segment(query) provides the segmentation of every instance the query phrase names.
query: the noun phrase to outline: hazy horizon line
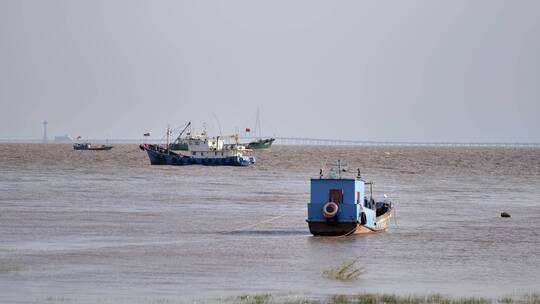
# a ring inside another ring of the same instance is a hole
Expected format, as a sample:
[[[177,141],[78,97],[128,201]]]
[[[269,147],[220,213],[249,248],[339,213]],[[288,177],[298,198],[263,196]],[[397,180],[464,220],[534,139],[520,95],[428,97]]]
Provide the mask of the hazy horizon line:
[[[343,146],[350,145],[412,145],[437,146],[491,146],[540,147],[540,142],[464,142],[442,141],[385,141],[357,140],[318,138],[281,137],[272,137],[276,139],[275,145],[339,145]],[[4,144],[15,143],[53,144],[68,144],[76,142],[89,142],[119,144],[135,144],[144,142],[153,143],[164,143],[165,139],[147,138],[112,138],[108,139],[102,138],[93,138],[77,140],[76,139],[66,140],[58,140],[50,139],[46,141],[42,139],[12,139],[0,138],[0,143]],[[259,137],[240,137],[244,139],[253,139]]]

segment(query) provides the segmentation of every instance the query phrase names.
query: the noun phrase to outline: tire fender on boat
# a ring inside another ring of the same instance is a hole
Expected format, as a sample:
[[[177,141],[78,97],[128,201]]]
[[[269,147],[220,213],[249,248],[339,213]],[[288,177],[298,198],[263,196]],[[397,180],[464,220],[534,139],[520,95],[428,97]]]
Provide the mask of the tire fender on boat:
[[[360,219],[360,221],[361,225],[365,225],[367,223],[366,214],[365,212],[361,212]]]
[[[337,204],[334,202],[328,202],[323,206],[323,210],[322,210],[324,218],[330,219],[336,216],[337,213],[339,208]]]

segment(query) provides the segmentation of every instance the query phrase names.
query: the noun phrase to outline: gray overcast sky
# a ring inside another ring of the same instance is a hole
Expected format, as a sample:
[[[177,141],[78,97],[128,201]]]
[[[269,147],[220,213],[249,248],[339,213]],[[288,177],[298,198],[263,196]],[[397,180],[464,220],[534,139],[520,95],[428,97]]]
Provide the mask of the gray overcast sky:
[[[257,108],[261,111],[263,132],[269,135],[390,141],[540,142],[540,1],[455,0],[447,1],[252,1],[109,1],[48,1],[0,0],[0,138],[41,138],[42,120],[48,119],[50,136],[65,134],[95,138],[140,138],[143,132],[150,131],[159,138],[168,124],[178,126],[190,120],[201,126],[205,120],[211,131],[217,132],[214,115],[218,117],[225,134],[254,125]]]

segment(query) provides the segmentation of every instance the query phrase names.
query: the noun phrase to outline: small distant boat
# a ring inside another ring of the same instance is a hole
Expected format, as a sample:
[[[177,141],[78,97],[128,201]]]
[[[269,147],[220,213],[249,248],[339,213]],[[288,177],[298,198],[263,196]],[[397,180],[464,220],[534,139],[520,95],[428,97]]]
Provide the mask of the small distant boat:
[[[248,143],[244,144],[247,148],[252,149],[269,149],[275,140],[275,138],[263,138],[261,135],[261,130],[260,114],[258,110],[257,111],[256,117],[255,128],[254,133],[258,133],[257,139]],[[246,128],[246,133],[251,132],[251,128]]]
[[[357,178],[341,178],[342,169],[338,161],[338,168],[332,168],[327,177],[323,176],[323,171],[321,168],[320,177],[311,179],[311,197],[308,206],[308,215],[307,222],[311,233],[316,236],[339,236],[357,234],[362,234],[387,230],[394,208],[392,202],[385,198],[380,201],[375,201],[372,196],[372,182],[366,182],[361,178],[359,168]],[[365,196],[365,185],[370,185],[370,194],[369,199]]]
[[[252,149],[269,149],[274,141],[275,141],[275,138],[266,138],[264,139],[262,138],[255,141],[250,142],[247,144],[247,148]]]
[[[184,152],[176,151],[166,148],[170,146],[167,139],[167,144],[163,147],[159,145],[147,144],[140,145],[140,149],[147,152],[151,165],[192,165],[196,164],[214,166],[249,166],[254,165],[256,161],[254,156],[247,155],[252,151],[247,149],[242,145],[238,144],[226,144],[222,138],[218,137],[214,138],[208,137],[204,134],[191,136],[185,139],[188,146],[188,151]],[[231,136],[237,140],[238,136]],[[169,129],[166,134],[170,134]]]
[[[73,149],[76,150],[86,150],[97,151],[110,150],[114,147],[110,145],[93,145],[90,143],[76,143],[73,145]]]

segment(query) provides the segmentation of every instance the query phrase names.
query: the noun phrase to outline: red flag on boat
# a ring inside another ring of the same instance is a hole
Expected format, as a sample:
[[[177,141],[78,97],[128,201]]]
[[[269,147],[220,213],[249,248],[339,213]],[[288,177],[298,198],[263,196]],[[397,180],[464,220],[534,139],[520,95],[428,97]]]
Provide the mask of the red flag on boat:
[[[144,133],[143,136],[148,137],[150,136],[150,132],[146,132],[148,133]]]
[[[245,132],[249,132],[252,130],[249,128],[245,128]]]

